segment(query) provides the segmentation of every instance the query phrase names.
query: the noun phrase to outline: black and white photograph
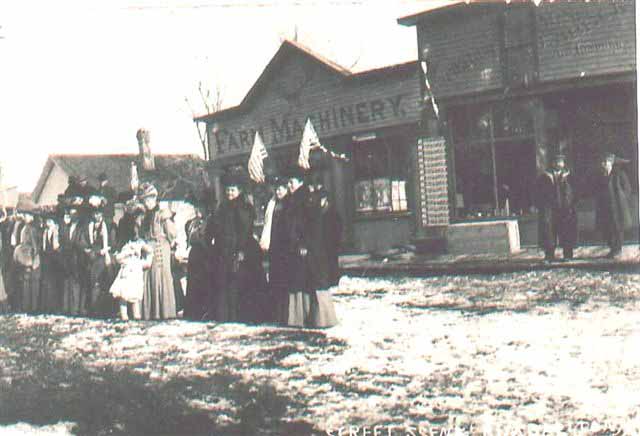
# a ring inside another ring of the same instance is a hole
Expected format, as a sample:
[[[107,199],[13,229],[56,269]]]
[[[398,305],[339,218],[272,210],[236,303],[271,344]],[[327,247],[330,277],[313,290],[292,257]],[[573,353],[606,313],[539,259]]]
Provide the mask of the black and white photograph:
[[[0,4],[0,436],[60,436],[367,436],[640,435],[640,236],[638,134],[637,10],[635,0],[3,0]]]

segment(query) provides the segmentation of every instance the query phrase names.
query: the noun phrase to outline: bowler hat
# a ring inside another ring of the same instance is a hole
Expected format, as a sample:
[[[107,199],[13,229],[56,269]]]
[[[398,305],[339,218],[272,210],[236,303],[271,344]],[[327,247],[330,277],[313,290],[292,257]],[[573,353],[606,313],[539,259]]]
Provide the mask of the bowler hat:
[[[105,172],[103,172],[98,175],[98,181],[103,181],[108,180],[108,178]]]
[[[615,162],[617,157],[616,156],[614,153],[610,152],[606,152],[604,153],[603,153],[601,158],[603,162],[604,161],[611,161]]]

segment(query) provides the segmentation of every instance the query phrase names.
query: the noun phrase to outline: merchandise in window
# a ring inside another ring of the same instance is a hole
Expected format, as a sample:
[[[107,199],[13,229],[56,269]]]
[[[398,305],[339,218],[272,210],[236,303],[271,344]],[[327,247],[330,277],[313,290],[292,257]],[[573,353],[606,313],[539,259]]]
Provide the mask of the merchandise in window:
[[[379,139],[355,144],[353,156],[355,179],[355,199],[357,212],[400,212],[408,210],[406,187],[407,167],[407,149],[400,139]]]

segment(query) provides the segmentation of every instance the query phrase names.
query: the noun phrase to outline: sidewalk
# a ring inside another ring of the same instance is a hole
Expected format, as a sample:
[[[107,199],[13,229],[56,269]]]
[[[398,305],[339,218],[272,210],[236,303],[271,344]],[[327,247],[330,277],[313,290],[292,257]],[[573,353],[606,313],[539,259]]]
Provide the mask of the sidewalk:
[[[608,248],[603,246],[582,246],[577,248],[571,261],[544,262],[542,250],[534,247],[525,247],[518,254],[506,255],[487,254],[477,255],[418,255],[410,251],[393,250],[378,256],[373,256],[366,254],[340,256],[340,264],[343,274],[359,276],[402,275],[416,276],[470,274],[495,274],[511,272],[568,268],[628,272],[640,272],[640,246],[636,244],[624,245],[622,255],[616,259],[607,259]],[[562,249],[558,249],[557,255],[561,256]]]

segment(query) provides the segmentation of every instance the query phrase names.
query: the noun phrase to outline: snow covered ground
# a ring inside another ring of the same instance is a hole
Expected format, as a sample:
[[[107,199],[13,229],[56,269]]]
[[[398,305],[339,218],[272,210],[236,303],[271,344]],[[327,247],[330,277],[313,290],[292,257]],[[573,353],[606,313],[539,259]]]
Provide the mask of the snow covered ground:
[[[327,330],[304,330],[265,326],[184,322],[118,322],[54,316],[0,316],[0,434],[20,434],[40,431],[44,434],[241,434],[418,435],[457,430],[459,434],[541,434],[545,432],[573,434],[616,434],[640,432],[640,276],[636,274],[560,270],[491,276],[465,276],[395,279],[343,278],[333,293],[341,325]]]

